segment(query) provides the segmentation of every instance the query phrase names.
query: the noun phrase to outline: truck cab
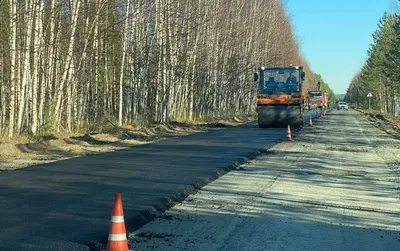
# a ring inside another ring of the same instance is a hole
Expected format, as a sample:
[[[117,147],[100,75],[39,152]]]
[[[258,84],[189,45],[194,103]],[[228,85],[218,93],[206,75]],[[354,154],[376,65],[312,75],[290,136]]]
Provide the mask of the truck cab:
[[[325,91],[318,90],[316,91],[308,91],[308,99],[307,97],[308,110],[317,110],[315,109],[327,110],[328,106],[328,93]]]
[[[305,96],[302,92],[302,85],[305,78],[305,73],[302,66],[297,66],[289,65],[289,67],[273,67],[275,68],[260,67],[259,72],[254,74],[254,81],[259,83],[259,91],[256,100],[256,106],[258,117],[258,124],[260,128],[275,127],[285,127],[289,125],[296,127],[303,125],[304,113],[304,104]]]

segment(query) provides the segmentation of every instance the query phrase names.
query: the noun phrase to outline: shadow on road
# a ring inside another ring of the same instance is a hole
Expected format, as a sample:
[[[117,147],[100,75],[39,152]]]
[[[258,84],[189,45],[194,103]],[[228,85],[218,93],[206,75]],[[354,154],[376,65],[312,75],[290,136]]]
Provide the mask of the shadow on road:
[[[114,194],[118,192],[122,193],[127,225],[129,230],[139,227],[178,201],[182,200],[189,194],[230,169],[235,167],[235,163],[244,163],[247,158],[253,158],[262,153],[264,147],[285,138],[285,129],[259,130],[253,123],[241,126],[191,135],[175,139],[170,139],[151,144],[132,147],[122,150],[103,154],[93,155],[40,165],[9,172],[0,172],[0,226],[0,250],[85,250],[90,241],[107,238],[109,221]]]

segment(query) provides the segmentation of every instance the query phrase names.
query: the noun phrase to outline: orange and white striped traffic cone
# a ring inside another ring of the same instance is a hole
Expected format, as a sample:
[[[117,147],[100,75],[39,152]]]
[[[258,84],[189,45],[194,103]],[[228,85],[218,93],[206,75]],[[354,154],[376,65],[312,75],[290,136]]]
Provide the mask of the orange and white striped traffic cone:
[[[310,128],[311,127],[313,126],[312,122],[312,118],[310,115],[309,120],[309,124],[308,122]]]
[[[286,141],[293,141],[291,136],[291,132],[290,125],[287,126]]]
[[[125,225],[124,218],[122,201],[120,192],[115,194],[113,209],[112,211],[111,221],[109,229],[109,233],[107,247],[107,251],[128,251],[128,245]]]

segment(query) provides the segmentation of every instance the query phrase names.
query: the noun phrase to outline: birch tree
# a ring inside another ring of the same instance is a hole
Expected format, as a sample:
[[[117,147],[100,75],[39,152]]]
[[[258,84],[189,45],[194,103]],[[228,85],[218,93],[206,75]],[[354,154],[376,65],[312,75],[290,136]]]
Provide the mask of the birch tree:
[[[79,0],[75,0],[73,3],[71,0],[71,29],[67,57],[65,63],[64,73],[60,82],[56,89],[57,91],[56,102],[54,112],[55,125],[60,129],[61,115],[61,111],[62,107],[61,106],[62,100],[64,96],[64,87],[69,83],[72,78],[73,68],[72,62],[73,60],[73,53],[75,38],[75,34],[80,7],[81,1]]]
[[[14,135],[14,123],[15,119],[16,99],[15,100],[16,92],[16,86],[18,79],[17,67],[16,63],[16,59],[17,51],[16,53],[17,28],[16,23],[17,17],[16,4],[17,6],[16,0],[10,0],[10,53],[11,62],[10,67],[11,67],[10,76],[10,94],[9,117],[9,132],[8,134],[10,137]]]
[[[153,123],[176,121],[209,120],[221,117],[255,113],[254,101],[257,93],[257,87],[252,81],[253,72],[259,67],[286,66],[290,63],[303,65],[308,77],[304,86],[305,91],[316,85],[316,76],[309,67],[307,61],[300,53],[300,46],[293,33],[290,18],[280,0],[249,1],[245,0],[123,0],[96,0],[92,1],[72,0],[32,0],[22,1],[8,0],[6,4],[2,1],[1,21],[9,27],[0,40],[1,101],[0,122],[0,133],[8,127],[7,135],[26,133],[40,134],[100,130],[104,123],[110,121],[119,125],[134,124],[147,125]]]

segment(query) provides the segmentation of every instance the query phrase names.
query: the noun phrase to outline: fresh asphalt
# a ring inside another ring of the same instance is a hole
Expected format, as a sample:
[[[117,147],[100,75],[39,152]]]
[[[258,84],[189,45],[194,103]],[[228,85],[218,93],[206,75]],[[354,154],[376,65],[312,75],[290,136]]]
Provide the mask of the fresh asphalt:
[[[400,250],[400,209],[399,205],[400,151],[400,142],[375,128],[364,115],[352,110],[344,111],[332,110],[328,116],[317,120],[313,128],[305,127],[293,143],[281,143],[268,150],[268,153],[243,165],[237,170],[230,172],[204,187],[197,193],[167,211],[165,216],[147,224],[130,235],[131,249],[138,251],[171,251],[194,250],[222,251],[265,250],[294,250],[299,251],[322,250],[351,251],[360,250],[367,251]]]
[[[265,147],[285,138],[287,128],[269,129],[259,129],[255,122],[239,126],[224,128],[177,138],[173,138],[146,145],[132,147],[122,150],[103,154],[93,155],[29,167],[13,171],[0,172],[0,250],[37,251],[55,251],[90,250],[91,242],[106,241],[113,200],[115,193],[121,193],[122,197],[126,224],[128,231],[147,223],[155,212],[166,210],[174,201],[182,199],[197,188],[222,173],[235,163],[239,163],[249,156],[254,157],[262,152]],[[304,121],[308,121],[309,112]]]
[[[210,177],[214,178],[226,168],[250,155],[261,151],[268,145],[285,138],[286,128],[274,129],[259,129],[254,122],[239,126],[220,129],[177,138],[172,138],[151,144],[133,147],[118,151],[38,165],[14,171],[0,172],[0,250],[37,251],[54,251],[89,250],[90,242],[106,240],[113,201],[115,193],[121,193],[126,224],[129,231],[149,221],[148,213],[167,209],[171,201],[182,199],[198,185],[204,185]]]

